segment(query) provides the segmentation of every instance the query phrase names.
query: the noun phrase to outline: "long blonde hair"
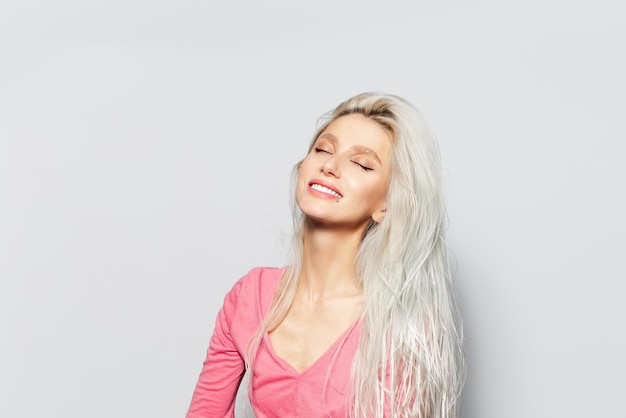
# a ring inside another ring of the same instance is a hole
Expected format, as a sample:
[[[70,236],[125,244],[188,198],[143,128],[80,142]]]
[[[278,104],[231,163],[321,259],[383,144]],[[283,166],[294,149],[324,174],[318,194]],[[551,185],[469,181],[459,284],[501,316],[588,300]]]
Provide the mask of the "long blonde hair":
[[[458,317],[444,238],[445,214],[440,175],[441,170],[438,146],[419,111],[403,98],[394,95],[378,93],[362,93],[343,102],[323,118],[311,145],[332,121],[344,115],[359,113],[377,122],[392,134],[391,173],[387,194],[386,213],[380,223],[371,222],[364,235],[356,259],[357,272],[363,288],[364,305],[359,346],[353,360],[351,391],[348,401],[349,416],[382,418],[386,414],[391,417],[450,418],[457,417],[464,378],[464,362],[461,325]],[[280,324],[293,302],[302,268],[304,218],[294,199],[294,234],[291,263],[280,282],[268,314],[249,347],[246,363],[250,369],[262,336]],[[294,169],[294,179],[297,172],[299,162]]]

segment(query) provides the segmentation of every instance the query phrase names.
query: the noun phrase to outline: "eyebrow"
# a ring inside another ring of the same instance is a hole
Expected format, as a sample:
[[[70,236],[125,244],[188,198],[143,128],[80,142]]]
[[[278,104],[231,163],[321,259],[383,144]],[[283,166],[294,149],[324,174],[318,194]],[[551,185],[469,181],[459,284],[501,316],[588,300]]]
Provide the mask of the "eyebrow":
[[[382,163],[379,157],[375,151],[370,148],[363,146],[359,145],[355,145],[350,148],[360,153],[365,154],[375,159],[378,163],[382,165]],[[331,133],[327,132],[319,136],[318,140],[323,138],[328,139],[335,144],[337,141],[337,137]]]
[[[370,148],[358,145],[356,145],[352,147],[352,148],[360,153],[365,154],[375,159],[378,163],[382,165],[382,163],[376,152],[371,149]]]

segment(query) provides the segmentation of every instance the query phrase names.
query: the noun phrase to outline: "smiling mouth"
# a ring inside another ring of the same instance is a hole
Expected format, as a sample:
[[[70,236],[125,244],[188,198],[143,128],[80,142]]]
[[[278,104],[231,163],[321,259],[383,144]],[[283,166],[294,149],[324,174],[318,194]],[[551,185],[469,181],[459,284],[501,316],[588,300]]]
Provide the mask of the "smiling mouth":
[[[316,183],[314,183],[310,185],[311,188],[317,191],[327,194],[336,198],[340,198],[344,196],[331,189]]]

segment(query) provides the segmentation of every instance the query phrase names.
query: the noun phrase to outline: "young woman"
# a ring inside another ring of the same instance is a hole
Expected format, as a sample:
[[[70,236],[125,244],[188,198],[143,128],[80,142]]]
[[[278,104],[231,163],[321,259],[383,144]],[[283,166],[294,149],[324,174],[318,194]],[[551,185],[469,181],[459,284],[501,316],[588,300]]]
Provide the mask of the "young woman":
[[[277,417],[389,417],[456,418],[464,374],[461,327],[457,319],[444,239],[444,205],[442,197],[438,148],[419,112],[406,100],[390,94],[364,93],[346,100],[330,113],[315,136],[307,156],[296,165],[293,261],[286,268],[255,268],[240,280],[226,296],[186,418],[233,417],[235,395],[245,370],[250,372],[249,396],[256,418]]]

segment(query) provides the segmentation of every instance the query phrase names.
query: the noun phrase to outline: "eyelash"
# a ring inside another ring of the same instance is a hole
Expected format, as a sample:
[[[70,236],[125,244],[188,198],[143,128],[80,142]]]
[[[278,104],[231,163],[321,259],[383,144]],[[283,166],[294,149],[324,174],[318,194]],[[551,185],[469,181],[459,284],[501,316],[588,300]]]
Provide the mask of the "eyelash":
[[[357,162],[351,161],[365,171],[373,171],[373,168],[363,165]],[[330,154],[330,152],[321,148],[315,147],[314,149],[316,153],[320,153],[321,152]]]
[[[354,165],[355,164],[361,168],[365,171],[373,171],[373,168],[369,167],[366,166],[359,163],[353,161]]]

